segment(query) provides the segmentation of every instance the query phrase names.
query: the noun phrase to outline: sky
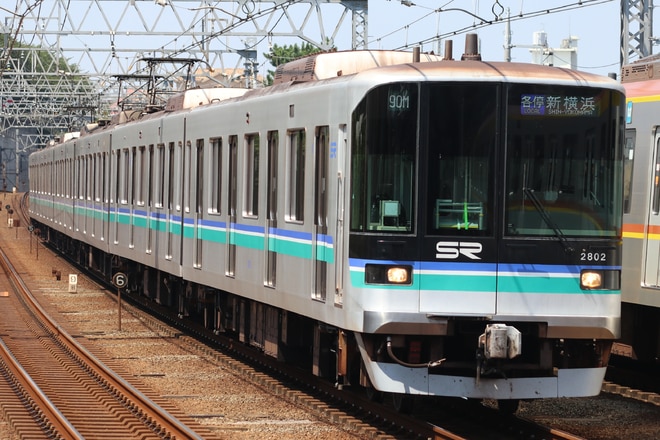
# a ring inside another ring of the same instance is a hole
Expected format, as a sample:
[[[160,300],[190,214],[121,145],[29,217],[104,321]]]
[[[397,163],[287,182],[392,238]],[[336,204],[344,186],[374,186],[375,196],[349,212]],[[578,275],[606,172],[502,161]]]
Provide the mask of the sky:
[[[444,39],[453,39],[453,57],[459,59],[464,50],[465,33],[476,33],[480,39],[482,59],[490,61],[504,61],[505,23],[510,15],[512,62],[531,62],[530,46],[534,43],[534,32],[546,32],[549,48],[558,48],[564,38],[577,37],[577,69],[604,75],[620,70],[620,0],[368,0],[368,48],[373,49],[409,49],[419,45],[425,51],[444,52]],[[104,1],[106,8],[99,14],[91,0],[57,0],[60,5],[68,5],[70,16],[64,24],[43,21],[43,16],[60,14],[53,7],[55,0],[45,0],[37,10],[42,15],[36,20],[26,20],[23,24],[28,44],[36,40],[28,35],[30,26],[65,32],[60,41],[56,41],[54,32],[46,36],[47,43],[62,48],[77,46],[85,49],[71,52],[71,62],[85,69],[117,74],[121,67],[132,65],[133,59],[121,51],[140,46],[143,53],[157,48],[176,49],[186,45],[183,40],[199,29],[203,20],[209,26],[227,25],[237,20],[246,20],[246,10],[259,11],[284,2],[277,0],[261,3],[256,0],[239,0],[235,3],[215,0],[140,0]],[[148,32],[138,36],[128,31],[134,24],[138,30],[166,30],[151,25],[151,20],[175,11],[180,14],[190,14],[180,22],[196,24],[191,28],[177,29],[177,18],[164,19],[163,27],[180,33],[180,38],[170,36],[156,42]],[[347,9],[332,0],[320,6],[322,18],[309,17],[305,33],[323,25],[326,34],[333,34],[337,19]],[[261,71],[273,69],[262,54],[269,51],[269,44],[292,44],[301,40],[280,38],[251,37],[251,41],[256,42]],[[210,41],[211,48],[242,50],[251,42],[245,37],[231,41],[229,37],[221,36]],[[344,21],[333,43],[338,50],[351,49],[351,23],[350,14]],[[260,26],[271,31],[287,31],[288,19],[282,10],[271,22],[261,21]],[[309,5],[299,4],[288,8],[293,20],[302,23]],[[67,29],[78,29],[79,18],[90,29],[84,37],[66,35]],[[0,6],[0,17],[6,24],[14,7]],[[100,48],[106,50],[105,59],[87,60],[98,53]],[[13,0],[20,5],[34,5],[36,0]],[[117,48],[117,56],[109,59],[107,47]],[[117,31],[113,38],[109,37],[109,28]]]
[[[427,41],[431,36],[440,35],[453,40],[453,56],[458,59],[464,51],[465,32],[476,33],[480,38],[482,59],[492,61],[504,61],[505,27],[506,16],[510,13],[511,43],[511,54],[513,62],[531,62],[530,46],[534,43],[534,32],[546,32],[549,47],[558,48],[564,38],[577,37],[578,57],[578,69],[603,75],[619,71],[620,49],[620,0],[598,0],[586,1],[558,0],[498,1],[452,0],[439,1],[429,0],[400,1],[370,0],[369,5],[369,49],[389,49],[421,42],[423,51],[438,50],[437,43]],[[440,44],[440,50],[444,51],[444,43]],[[489,21],[494,24],[480,26]],[[452,36],[453,31],[462,33]],[[435,12],[439,7],[443,12]]]

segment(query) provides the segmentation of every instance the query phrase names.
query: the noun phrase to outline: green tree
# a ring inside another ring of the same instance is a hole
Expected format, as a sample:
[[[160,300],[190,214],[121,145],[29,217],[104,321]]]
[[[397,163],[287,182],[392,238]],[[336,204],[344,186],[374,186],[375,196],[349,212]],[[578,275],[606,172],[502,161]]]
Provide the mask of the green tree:
[[[276,44],[272,46],[269,53],[264,53],[265,58],[269,60],[272,66],[276,68],[280,65],[299,58],[324,51],[311,43],[304,43],[300,46],[297,44],[280,46]],[[275,71],[273,70],[269,70],[265,81],[266,85],[271,85],[273,82]]]

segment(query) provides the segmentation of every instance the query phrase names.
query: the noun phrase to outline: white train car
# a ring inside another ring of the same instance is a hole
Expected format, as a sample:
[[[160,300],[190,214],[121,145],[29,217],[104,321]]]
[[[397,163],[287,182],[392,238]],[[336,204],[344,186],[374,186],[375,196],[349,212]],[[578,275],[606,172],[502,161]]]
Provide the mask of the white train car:
[[[146,297],[212,332],[228,332],[270,354],[346,385],[363,385],[374,395],[390,392],[399,406],[411,395],[435,395],[498,399],[509,410],[521,399],[593,395],[599,392],[613,341],[619,336],[624,95],[621,86],[611,79],[568,70],[520,64],[483,62],[471,53],[466,61],[441,60],[434,56],[382,51],[323,53],[279,67],[274,86],[252,90],[190,90],[171,100],[163,110],[101,127],[75,141],[91,147],[85,155],[105,157],[89,177],[102,184],[96,217],[103,220],[104,240],[85,240],[78,225],[88,220],[76,216],[73,230],[60,228],[45,211],[61,209],[69,203],[51,189],[56,170],[48,166],[54,151],[70,151],[71,141],[33,154],[30,160],[32,218],[57,241],[66,233],[67,246],[82,262],[110,277],[118,270],[129,274],[129,293]],[[72,168],[74,187],[82,171]]]
[[[651,57],[623,67],[621,80],[625,88],[627,101],[625,145],[624,214],[624,257],[622,299],[622,336],[615,346],[614,354],[630,358],[656,367],[660,361],[660,153],[660,133],[657,112],[660,108],[660,65],[657,59]]]

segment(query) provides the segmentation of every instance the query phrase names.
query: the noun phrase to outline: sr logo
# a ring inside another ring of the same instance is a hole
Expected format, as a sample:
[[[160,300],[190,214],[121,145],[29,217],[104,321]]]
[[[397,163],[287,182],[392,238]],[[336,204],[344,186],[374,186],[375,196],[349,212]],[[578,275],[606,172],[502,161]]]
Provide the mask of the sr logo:
[[[457,259],[461,254],[471,259],[476,260],[482,259],[476,255],[482,251],[482,244],[473,242],[458,242],[445,241],[436,243],[436,259]]]

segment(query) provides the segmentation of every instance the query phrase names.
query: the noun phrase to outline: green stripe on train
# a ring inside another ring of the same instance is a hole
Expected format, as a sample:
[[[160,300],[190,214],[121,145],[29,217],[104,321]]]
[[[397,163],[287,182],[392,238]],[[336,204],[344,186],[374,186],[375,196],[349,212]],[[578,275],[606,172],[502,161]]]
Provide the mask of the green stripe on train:
[[[425,274],[413,273],[413,284],[405,286],[391,285],[378,286],[387,289],[409,289],[426,291],[433,290],[448,292],[493,292],[491,291],[532,294],[620,294],[619,290],[593,290],[585,291],[580,288],[578,279],[573,277],[523,277],[486,275],[482,276],[467,273],[447,275],[439,274]],[[366,287],[364,271],[360,270],[351,270],[351,284],[357,287]]]
[[[312,242],[298,242],[270,236],[268,250],[284,255],[308,260],[312,258]],[[233,230],[229,241],[236,246],[264,251],[264,234],[248,234]],[[150,228],[159,232],[167,232],[167,220],[152,217],[148,220],[144,217],[132,217],[132,225],[141,229]],[[198,231],[199,239],[209,243],[226,244],[227,240],[227,234],[225,229],[213,229],[200,227]],[[334,249],[318,243],[316,247],[317,254],[315,259],[329,263],[334,263]],[[107,215],[109,223],[118,223],[122,225],[131,225],[131,214],[111,212]],[[78,215],[103,219],[105,212],[92,210],[81,206],[76,206],[76,211]],[[177,222],[170,222],[170,233],[174,235],[181,235],[182,225]],[[184,229],[185,233],[184,238],[192,239],[194,235],[193,225],[185,225]],[[57,203],[57,210],[70,212],[74,210],[69,206]],[[53,204],[48,201],[41,204],[45,205]]]
[[[227,238],[227,234],[225,229],[213,229],[201,228],[199,232],[200,237],[203,241],[222,244],[226,244]]]
[[[576,277],[559,277],[537,276],[500,276],[498,282],[498,291],[505,292],[533,293],[546,294],[616,294],[620,291],[614,290],[584,290],[580,288],[579,279]]]

